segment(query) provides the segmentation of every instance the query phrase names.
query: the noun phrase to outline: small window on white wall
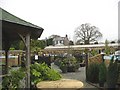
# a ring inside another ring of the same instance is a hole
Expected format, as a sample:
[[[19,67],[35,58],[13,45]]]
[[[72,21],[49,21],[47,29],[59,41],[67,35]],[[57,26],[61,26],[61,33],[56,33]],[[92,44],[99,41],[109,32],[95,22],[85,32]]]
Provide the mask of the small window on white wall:
[[[63,40],[61,42],[63,45]]]

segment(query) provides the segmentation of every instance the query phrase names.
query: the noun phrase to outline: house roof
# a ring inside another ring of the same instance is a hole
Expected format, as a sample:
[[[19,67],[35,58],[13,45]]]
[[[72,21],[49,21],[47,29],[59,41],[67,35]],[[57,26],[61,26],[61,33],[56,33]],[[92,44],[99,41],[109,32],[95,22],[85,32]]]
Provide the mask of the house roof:
[[[58,41],[67,39],[67,37],[57,37],[52,40],[54,41]]]

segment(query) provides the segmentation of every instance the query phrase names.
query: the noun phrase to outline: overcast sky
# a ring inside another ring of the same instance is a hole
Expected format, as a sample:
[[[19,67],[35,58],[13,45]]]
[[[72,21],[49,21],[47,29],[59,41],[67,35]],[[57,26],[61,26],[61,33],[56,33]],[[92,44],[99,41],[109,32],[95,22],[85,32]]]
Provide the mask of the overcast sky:
[[[89,23],[92,25],[94,25],[99,28],[99,30],[103,35],[102,41],[106,40],[104,39],[112,40],[116,40],[118,37],[118,1],[120,0],[0,0],[0,6],[4,9],[20,18],[39,26],[43,28],[44,28],[44,30],[42,36],[41,35],[40,39],[43,39],[53,34],[64,36],[67,34],[69,38],[73,40],[74,32],[76,27],[80,26],[80,25],[85,23]]]

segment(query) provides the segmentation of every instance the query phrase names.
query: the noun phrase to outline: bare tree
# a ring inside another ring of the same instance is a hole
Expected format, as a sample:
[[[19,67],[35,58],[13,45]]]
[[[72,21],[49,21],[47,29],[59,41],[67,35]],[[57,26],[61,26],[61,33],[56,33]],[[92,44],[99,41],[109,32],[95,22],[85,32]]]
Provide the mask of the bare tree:
[[[90,44],[90,42],[98,41],[96,40],[101,37],[102,37],[101,31],[100,33],[99,30],[96,26],[90,26],[90,24],[86,23],[84,24],[80,25],[82,26],[77,27],[75,31],[75,35],[79,41],[83,42],[85,44]]]

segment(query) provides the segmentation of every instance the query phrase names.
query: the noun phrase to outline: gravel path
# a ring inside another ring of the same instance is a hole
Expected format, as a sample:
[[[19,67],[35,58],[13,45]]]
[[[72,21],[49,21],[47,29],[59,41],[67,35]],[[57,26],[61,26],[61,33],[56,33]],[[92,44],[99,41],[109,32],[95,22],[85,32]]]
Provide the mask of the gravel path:
[[[85,67],[80,67],[78,71],[76,72],[66,73],[62,73],[62,72],[59,68],[58,66],[54,65],[54,62],[53,64],[52,62],[51,67],[56,70],[62,74],[62,78],[65,79],[73,79],[82,81],[84,85],[84,88],[96,88],[95,90],[97,90],[97,88],[87,83],[86,80],[85,76],[86,78],[85,71]]]

